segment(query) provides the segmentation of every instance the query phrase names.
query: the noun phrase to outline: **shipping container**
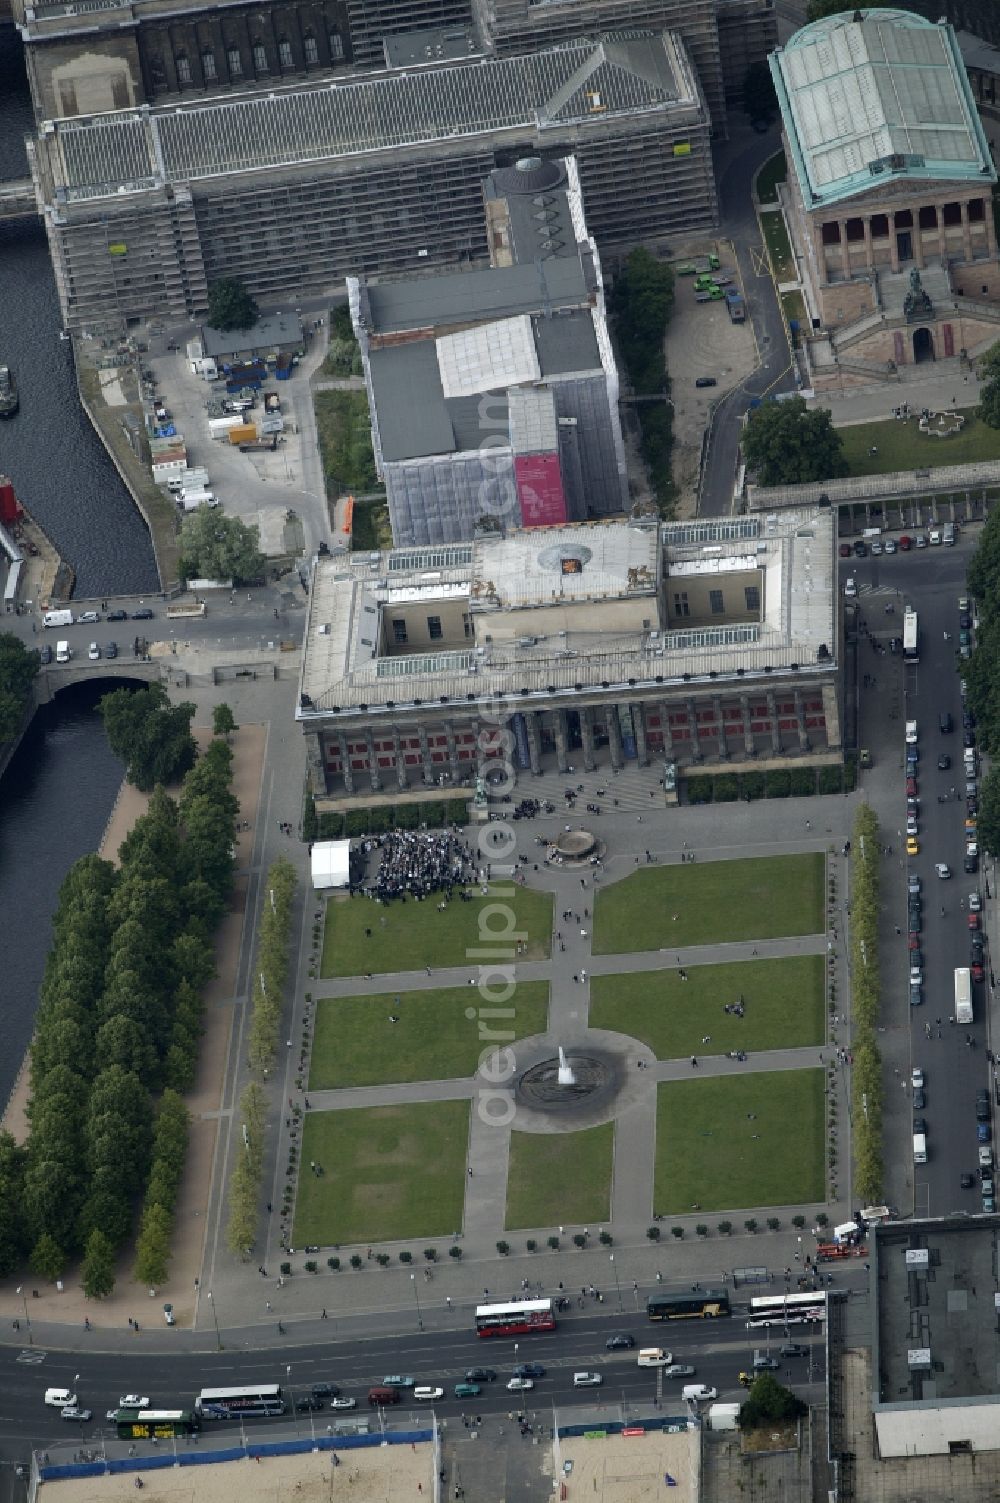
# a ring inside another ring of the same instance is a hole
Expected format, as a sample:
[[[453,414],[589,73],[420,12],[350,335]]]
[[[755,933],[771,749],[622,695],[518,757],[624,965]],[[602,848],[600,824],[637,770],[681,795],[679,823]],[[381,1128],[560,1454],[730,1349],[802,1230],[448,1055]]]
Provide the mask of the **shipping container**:
[[[230,444],[235,445],[254,441],[257,437],[257,430],[255,424],[241,424],[230,429],[228,435]]]

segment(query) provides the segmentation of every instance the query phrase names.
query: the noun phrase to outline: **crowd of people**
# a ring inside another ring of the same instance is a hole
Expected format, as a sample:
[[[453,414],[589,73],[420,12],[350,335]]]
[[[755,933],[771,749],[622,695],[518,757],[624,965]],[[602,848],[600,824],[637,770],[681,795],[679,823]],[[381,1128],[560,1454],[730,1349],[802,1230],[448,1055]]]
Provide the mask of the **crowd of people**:
[[[384,903],[410,896],[419,901],[441,892],[447,901],[455,889],[461,890],[478,877],[476,863],[469,847],[456,826],[446,830],[422,831],[397,830],[362,841],[361,850],[366,858],[377,855],[378,865],[374,875],[367,875],[361,890],[371,899]]]

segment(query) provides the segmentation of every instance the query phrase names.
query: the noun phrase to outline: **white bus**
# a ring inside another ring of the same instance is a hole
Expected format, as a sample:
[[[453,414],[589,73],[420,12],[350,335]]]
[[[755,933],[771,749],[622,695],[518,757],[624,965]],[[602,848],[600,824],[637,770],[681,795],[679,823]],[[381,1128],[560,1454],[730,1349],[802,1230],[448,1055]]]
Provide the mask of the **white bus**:
[[[826,1295],[824,1291],[811,1292],[754,1298],[750,1300],[749,1317],[745,1323],[748,1330],[776,1325],[783,1327],[798,1324],[819,1324],[826,1318]]]
[[[905,662],[915,663],[919,662],[919,630],[917,612],[909,607],[904,611],[903,626],[903,656]]]
[[[973,1012],[971,982],[971,972],[969,967],[957,967],[954,973],[955,1017],[956,1023],[971,1023],[973,1019]]]
[[[195,1401],[195,1411],[204,1419],[218,1419],[282,1415],[286,1409],[280,1385],[272,1384],[241,1387],[228,1387],[202,1390]]]

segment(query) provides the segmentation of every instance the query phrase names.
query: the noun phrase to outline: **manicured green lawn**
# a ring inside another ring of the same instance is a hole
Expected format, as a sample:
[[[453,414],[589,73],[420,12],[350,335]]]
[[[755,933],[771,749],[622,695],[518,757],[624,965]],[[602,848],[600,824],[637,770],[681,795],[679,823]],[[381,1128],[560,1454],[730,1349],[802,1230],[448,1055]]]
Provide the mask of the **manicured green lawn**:
[[[565,1224],[575,1227],[609,1220],[615,1124],[611,1123],[573,1133],[535,1134],[512,1131],[507,1184],[507,1204],[505,1225],[508,1229],[556,1227]]]
[[[294,1244],[327,1246],[410,1238],[449,1237],[462,1226],[470,1104],[459,1100],[306,1114],[294,1224]],[[325,1170],[317,1177],[309,1167],[313,1160]]]
[[[779,211],[761,212],[760,221],[764,236],[770,255],[775,278],[779,282],[797,280],[797,272],[783,217]]]
[[[757,175],[756,184],[756,192],[758,200],[762,205],[772,203],[776,200],[775,188],[777,183],[787,181],[787,168],[784,152],[780,151],[764,164]]]
[[[824,1194],[824,1073],[822,1069],[777,1071],[664,1083],[658,1088],[654,1205],[657,1213],[671,1215],[690,1214],[696,1203],[704,1213],[822,1201]]]
[[[966,422],[961,432],[942,438],[920,434],[916,417],[902,422],[892,419],[837,428],[852,475],[863,476],[919,468],[964,464],[1000,458],[1000,431],[991,428],[974,417],[971,409],[957,409],[964,412]],[[873,446],[878,450],[873,456],[870,451]]]
[[[476,973],[477,960],[466,958],[477,949],[498,949],[509,946],[513,962],[517,934],[524,934],[528,946],[521,959],[543,959],[550,954],[553,895],[519,887],[511,895],[483,897],[479,888],[470,888],[474,901],[462,902],[456,893],[443,911],[438,911],[437,900],[394,902],[387,907],[362,898],[335,897],[327,902],[321,973],[325,977],[417,970],[432,967],[468,966],[469,976]]]
[[[510,1017],[497,1017],[493,1005],[481,1038],[479,1014],[474,1004],[478,995],[469,986],[320,1000],[318,1004],[309,1083],[311,1090],[469,1077],[475,1074],[482,1050],[545,1031],[548,1014],[548,982],[536,981],[520,984],[503,1007],[510,1010]],[[398,1016],[398,1023],[388,1023],[389,1016]]]
[[[596,901],[593,942],[594,954],[621,954],[655,949],[819,933],[823,928],[824,856],[819,852],[794,855],[720,862],[700,862],[641,868],[620,882],[601,891]]]
[[[824,956],[809,955],[717,965],[687,966],[688,982],[682,981],[678,969],[592,977],[589,1025],[627,1034],[646,1043],[660,1059],[726,1053],[736,1048],[751,1052],[824,1043],[823,986]],[[724,1005],[736,1002],[742,996],[746,1012],[742,1018],[725,1012]],[[702,1042],[710,1034],[710,1044]]]

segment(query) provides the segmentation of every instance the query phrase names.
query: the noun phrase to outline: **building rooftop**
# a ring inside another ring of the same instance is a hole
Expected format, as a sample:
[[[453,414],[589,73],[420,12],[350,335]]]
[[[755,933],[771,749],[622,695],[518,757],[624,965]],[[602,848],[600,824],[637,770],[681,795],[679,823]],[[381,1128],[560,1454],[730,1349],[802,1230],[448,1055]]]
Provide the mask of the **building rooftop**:
[[[386,35],[382,38],[386,64],[390,68],[429,66],[444,61],[450,61],[481,54],[482,48],[472,26],[451,25],[440,27],[430,27]]]
[[[250,329],[222,331],[205,324],[201,329],[201,339],[205,355],[212,358],[243,354],[258,350],[302,346],[303,331],[300,317],[293,312],[283,312],[260,318]]]
[[[366,283],[367,299],[361,317],[371,335],[432,329],[509,316],[523,312],[554,312],[567,307],[578,307],[590,297],[593,279],[587,259],[579,256],[498,268],[487,268],[422,277],[410,277]]]
[[[942,1401],[981,1398],[996,1403],[1000,1392],[1000,1286],[997,1269],[1000,1264],[1000,1218],[978,1217],[886,1224],[876,1230],[872,1251],[878,1291],[874,1377],[876,1406],[940,1405]]]
[[[769,59],[787,136],[806,209],[815,208],[910,179],[994,183],[996,179],[988,144],[974,103],[954,31],[947,23],[932,23],[902,9],[845,10],[802,28]]]
[[[435,700],[476,701],[486,696],[509,698],[512,709],[535,694],[547,701],[588,688],[681,683],[691,679],[769,672],[772,683],[821,662],[835,669],[838,637],[833,519],[829,508],[800,509],[769,516],[659,525],[651,520],[529,528],[468,543],[318,559],[315,563],[303,657],[300,718],[360,708],[371,714]],[[669,593],[670,578],[699,570],[719,572],[728,567],[761,571],[766,581],[762,620],[676,629],[662,629],[659,594]],[[410,601],[468,597],[474,635],[455,650],[379,659],[379,610],[404,597]]]
[[[567,43],[512,58],[491,56],[345,78],[311,87],[291,86],[152,109],[130,110],[45,122],[41,134],[48,139],[55,187],[69,199],[83,199],[171,184],[393,151],[415,143],[494,134],[503,130],[557,131],[596,115],[635,117],[673,107],[700,108],[697,91],[679,42],[670,33],[632,32]]]

